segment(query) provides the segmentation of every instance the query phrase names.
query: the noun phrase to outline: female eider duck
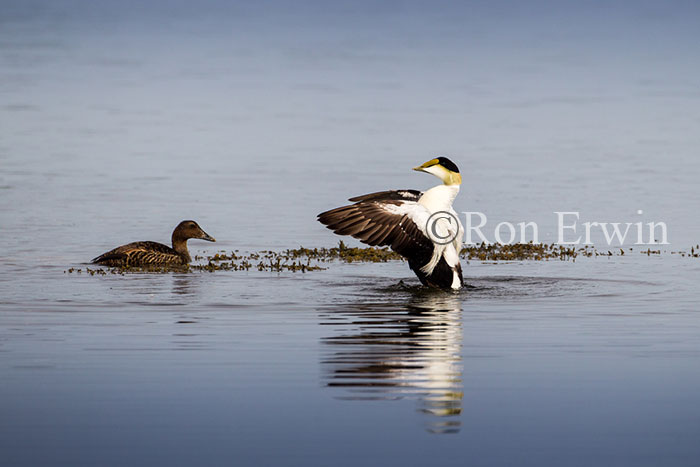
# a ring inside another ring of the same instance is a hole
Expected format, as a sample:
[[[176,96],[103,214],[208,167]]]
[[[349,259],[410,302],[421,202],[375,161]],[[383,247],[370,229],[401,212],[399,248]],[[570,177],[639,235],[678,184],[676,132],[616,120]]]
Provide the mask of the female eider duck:
[[[187,239],[194,238],[215,242],[215,239],[202,230],[196,222],[191,220],[186,220],[179,223],[172,235],[172,248],[160,243],[149,241],[135,242],[120,246],[93,259],[92,262],[114,267],[143,266],[150,266],[184,265],[192,261],[187,246]]]
[[[410,267],[424,285],[443,289],[459,289],[464,285],[459,257],[464,229],[452,205],[460,189],[461,176],[456,165],[446,157],[438,157],[412,169],[432,174],[441,179],[443,183],[424,192],[413,190],[397,190],[378,192],[348,199],[356,203],[318,214],[318,220],[339,235],[350,235],[371,246],[387,246],[407,259]]]

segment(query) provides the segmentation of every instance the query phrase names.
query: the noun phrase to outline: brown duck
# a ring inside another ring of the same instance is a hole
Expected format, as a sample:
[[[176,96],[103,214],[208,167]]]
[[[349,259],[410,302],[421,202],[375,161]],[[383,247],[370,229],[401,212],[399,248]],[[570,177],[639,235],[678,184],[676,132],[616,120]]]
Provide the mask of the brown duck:
[[[196,222],[191,220],[186,220],[179,223],[172,233],[172,248],[160,243],[149,241],[135,242],[120,246],[105,253],[93,259],[92,262],[114,267],[127,266],[170,265],[181,265],[188,264],[191,260],[186,241],[191,238],[201,239],[215,243],[215,239],[202,230]]]

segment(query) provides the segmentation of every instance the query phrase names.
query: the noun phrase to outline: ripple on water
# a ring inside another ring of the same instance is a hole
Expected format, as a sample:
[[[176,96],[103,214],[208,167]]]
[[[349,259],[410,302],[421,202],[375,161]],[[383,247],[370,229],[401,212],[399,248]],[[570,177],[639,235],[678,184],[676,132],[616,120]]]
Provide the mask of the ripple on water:
[[[390,279],[357,278],[336,288],[343,296],[331,305],[318,308],[320,323],[328,329],[321,341],[321,361],[323,383],[340,400],[365,401],[415,400],[417,410],[424,415],[426,430],[436,433],[454,433],[460,430],[464,388],[463,383],[462,346],[463,314],[485,309],[491,304],[498,310],[513,303],[554,298],[557,307],[561,307],[561,297],[589,297],[599,295],[601,301],[626,296],[630,291],[649,284],[635,281],[566,277],[485,276],[468,278],[468,285],[458,292],[429,290],[416,284],[411,280],[397,282]],[[478,354],[470,354],[470,358],[494,357],[485,351]],[[533,317],[532,313],[521,318]]]

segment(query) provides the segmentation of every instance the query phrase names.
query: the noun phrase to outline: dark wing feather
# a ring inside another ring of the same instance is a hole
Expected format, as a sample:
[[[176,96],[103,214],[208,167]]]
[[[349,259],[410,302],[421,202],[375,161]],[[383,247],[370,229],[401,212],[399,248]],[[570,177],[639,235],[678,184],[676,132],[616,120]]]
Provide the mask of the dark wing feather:
[[[337,208],[318,215],[318,220],[339,235],[350,235],[369,245],[376,246],[389,246],[397,253],[425,264],[431,258],[434,246],[432,242],[421,231],[409,215],[392,212],[387,207],[404,205],[408,203],[418,206],[415,200],[398,200],[379,197],[389,193],[398,192],[383,192],[351,199],[363,199],[355,204]]]
[[[372,193],[355,197],[348,199],[352,202],[371,201],[399,200],[414,201],[418,201],[423,194],[423,192],[416,190],[392,190]]]
[[[111,266],[126,266],[137,265],[160,264],[180,264],[183,262],[182,257],[169,246],[157,242],[145,241],[140,242],[135,242],[120,246],[101,255],[93,259],[92,262]]]

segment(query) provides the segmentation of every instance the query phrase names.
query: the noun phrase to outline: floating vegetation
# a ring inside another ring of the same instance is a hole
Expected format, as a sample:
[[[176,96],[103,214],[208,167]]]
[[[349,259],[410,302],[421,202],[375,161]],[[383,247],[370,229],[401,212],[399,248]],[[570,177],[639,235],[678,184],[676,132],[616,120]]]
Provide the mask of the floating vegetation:
[[[242,254],[238,250],[228,253],[221,251],[211,256],[195,256],[195,264],[178,266],[168,265],[157,265],[85,269],[84,272],[92,276],[97,275],[136,273],[161,273],[178,272],[183,273],[225,271],[311,272],[327,269],[323,264],[335,261],[340,261],[348,263],[363,262],[382,263],[404,259],[387,247],[348,247],[341,240],[336,248],[301,248],[279,251],[266,250]],[[486,261],[547,261],[552,260],[575,261],[577,257],[603,257],[624,256],[635,251],[633,248],[616,248],[612,250],[598,250],[589,245],[577,248],[558,244],[482,244],[466,246],[461,253],[461,257],[469,260]],[[700,258],[700,247],[696,246],[687,251],[670,251],[672,255]],[[648,248],[638,252],[647,256],[659,256],[670,252]],[[84,269],[71,268],[63,272],[82,274]]]
[[[467,246],[460,252],[463,258],[483,261],[550,260],[575,261],[577,257],[601,257],[624,256],[635,251],[633,248],[615,248],[611,250],[598,250],[590,244],[579,248],[555,244],[532,244],[534,243],[505,245],[499,244],[482,244]],[[691,257],[700,258],[700,249],[691,246],[690,253],[683,251],[671,251],[653,250],[649,248],[645,250],[638,250],[641,254],[649,256],[654,255],[661,255],[667,253],[684,257]]]
[[[74,273],[81,274],[84,272],[92,276],[98,275],[105,276],[109,274],[119,274],[123,275],[127,272],[142,272],[153,273],[176,272],[189,272],[189,266],[161,266],[149,265],[147,266],[112,267],[92,269],[88,268],[82,269],[70,268],[63,272],[70,274]]]
[[[318,248],[310,249],[301,247],[293,250],[286,250],[283,254],[288,257],[292,258],[307,257],[321,262],[336,260],[336,259],[350,263],[355,262],[386,262],[392,260],[403,260],[402,256],[386,247],[348,247],[340,240],[338,247],[330,248]]]
[[[306,261],[301,257],[292,257],[284,253],[279,253],[271,251],[262,251],[264,252],[254,253],[244,256],[240,256],[233,253],[229,256],[224,253],[219,253],[211,257],[207,257],[207,264],[197,264],[188,266],[191,270],[206,271],[212,272],[218,270],[248,271],[251,270],[278,272],[286,271],[306,273],[305,272],[321,270],[325,268],[312,263],[312,257],[306,257]]]
[[[472,260],[488,261],[543,260],[557,259],[560,260],[574,260],[580,254],[587,256],[592,256],[594,252],[596,257],[600,255],[596,252],[588,247],[578,249],[556,244],[535,244],[531,243],[511,244],[505,245],[496,243],[492,244],[481,243],[481,244],[467,246],[461,251],[461,257]]]

